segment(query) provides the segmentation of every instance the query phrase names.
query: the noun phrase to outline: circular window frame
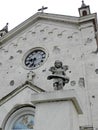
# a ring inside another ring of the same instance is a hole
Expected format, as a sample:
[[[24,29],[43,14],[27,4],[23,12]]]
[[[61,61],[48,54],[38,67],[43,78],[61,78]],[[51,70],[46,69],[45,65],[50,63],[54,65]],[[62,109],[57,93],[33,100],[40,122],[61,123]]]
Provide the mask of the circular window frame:
[[[22,59],[22,64],[25,69],[30,70],[34,70],[38,68],[43,65],[46,61],[48,57],[48,53],[47,49],[45,49],[41,47],[36,47],[34,48],[33,48],[27,51],[24,55]],[[28,55],[34,51],[37,51],[35,50],[40,50],[44,52],[45,52],[46,56],[43,63],[42,62],[39,66],[33,67],[30,68],[25,65],[25,61]]]
[[[35,115],[35,111],[34,113],[35,109],[34,111],[35,107],[30,105],[31,106],[23,106],[15,109],[15,108],[12,110],[11,111],[7,116],[2,125],[2,129],[7,130],[13,130],[10,128],[12,128],[14,124],[18,119],[24,115],[30,115],[34,116]]]

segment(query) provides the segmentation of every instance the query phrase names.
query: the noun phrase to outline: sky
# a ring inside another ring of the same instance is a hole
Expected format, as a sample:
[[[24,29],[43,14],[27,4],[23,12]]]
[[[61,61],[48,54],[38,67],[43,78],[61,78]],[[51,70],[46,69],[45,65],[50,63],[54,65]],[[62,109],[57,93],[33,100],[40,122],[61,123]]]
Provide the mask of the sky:
[[[48,13],[49,13],[65,15],[75,16],[79,16],[78,9],[81,5],[81,0],[0,0],[0,30],[5,26],[8,21],[9,25],[8,27],[10,31],[12,29],[33,15],[38,12],[37,10],[43,6],[48,7],[48,9],[43,12]],[[95,13],[96,11],[98,14],[98,0],[84,0],[84,1],[86,5],[90,5],[90,7],[91,13]]]

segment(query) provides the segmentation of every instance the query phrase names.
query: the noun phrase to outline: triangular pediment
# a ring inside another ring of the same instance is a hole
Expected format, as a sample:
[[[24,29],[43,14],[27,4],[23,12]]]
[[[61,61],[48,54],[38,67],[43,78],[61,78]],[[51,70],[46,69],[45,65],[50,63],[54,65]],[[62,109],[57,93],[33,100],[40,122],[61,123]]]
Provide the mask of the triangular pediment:
[[[97,22],[96,17],[96,12],[95,14],[91,14],[84,17],[67,16],[65,15],[52,14],[46,13],[39,13],[39,12],[35,14],[25,21],[24,22],[17,26],[4,36],[0,39],[0,44],[1,44],[9,40],[26,29],[27,28],[28,28],[32,25],[41,20],[56,22],[63,23],[73,24],[77,24],[87,21],[91,20],[93,21],[94,19],[95,29],[96,27],[96,22],[97,24],[96,20]]]
[[[28,70],[25,69],[24,58],[29,51],[33,48],[40,47],[44,49],[47,54],[46,55],[51,57],[51,59],[54,53],[54,57],[55,57],[62,52],[61,49],[66,44],[67,47],[75,45],[75,49],[78,43],[82,43],[79,41],[81,40],[79,36],[80,36],[79,28],[80,24],[81,23],[88,20],[96,20],[96,14],[94,14],[88,15],[82,18],[80,17],[76,17],[63,15],[53,14],[41,13],[37,13],[25,21],[15,28],[10,31],[0,39],[0,45],[1,43],[0,50],[0,60],[1,58],[0,64],[1,70],[0,72],[2,76],[0,76],[0,81],[1,93],[0,98],[4,97],[6,95],[12,91],[17,90],[17,86],[21,85],[23,83],[27,80],[27,73],[29,72],[29,68]],[[50,91],[52,87],[46,87],[49,86],[49,82],[47,80],[48,73],[49,67],[52,65],[49,65],[49,58],[46,59],[48,59],[39,71],[34,70],[36,75],[34,79],[34,84],[39,87],[43,88],[43,86],[45,90]],[[72,58],[71,57],[69,53],[68,56],[66,55],[66,59],[68,57]],[[66,53],[67,55],[67,51],[70,51],[66,49]],[[72,40],[71,44],[68,43]],[[87,26],[92,26],[90,25],[89,25]],[[75,42],[75,44],[72,43]],[[63,42],[66,41],[65,43]],[[52,56],[51,54],[52,51]],[[65,53],[65,49],[64,52]]]
[[[79,29],[77,29],[82,22],[89,20],[89,21],[93,20],[96,24],[96,14],[94,14],[88,15],[82,18],[83,17],[76,17],[63,15],[53,14],[41,13],[37,13],[25,21],[15,28],[10,31],[0,39],[1,46],[0,49],[0,60],[1,58],[0,64],[1,70],[0,72],[2,76],[0,76],[1,97],[0,98],[1,98],[0,103],[4,102],[8,100],[13,96],[17,94],[21,91],[26,88],[26,85],[20,85],[25,82],[27,79],[27,74],[29,70],[26,70],[23,65],[23,58],[28,51],[33,48],[38,47],[44,47],[48,57],[50,53],[51,57],[54,53],[54,57],[56,53],[61,55],[61,47],[66,44],[67,46],[72,45],[68,43],[72,37],[76,48],[76,44],[80,42],[79,35]],[[47,91],[51,91],[52,85],[51,83],[51,86],[47,80],[48,72],[48,71],[50,67],[49,62],[51,63],[51,60],[48,58],[47,62],[44,63],[42,67],[39,71],[34,70],[36,75],[34,79],[34,84],[36,84],[36,86],[40,87]],[[58,46],[60,42],[63,45]],[[33,88],[32,91],[34,89],[34,85],[33,84]],[[66,42],[63,44],[64,41],[68,41]],[[52,48],[52,53],[51,55],[51,50]],[[22,86],[17,88],[17,86],[21,86]],[[71,57],[69,54],[67,55]],[[65,49],[64,52],[65,54]],[[51,87],[46,87],[49,86]],[[51,43],[51,47],[50,46]]]
[[[30,82],[28,81],[25,82],[25,83],[18,87],[14,90],[5,96],[1,99],[0,100],[0,106],[4,104],[4,103],[8,101],[15,96],[20,93],[24,90],[28,88],[29,89],[35,93],[46,92],[44,90],[34,85]]]

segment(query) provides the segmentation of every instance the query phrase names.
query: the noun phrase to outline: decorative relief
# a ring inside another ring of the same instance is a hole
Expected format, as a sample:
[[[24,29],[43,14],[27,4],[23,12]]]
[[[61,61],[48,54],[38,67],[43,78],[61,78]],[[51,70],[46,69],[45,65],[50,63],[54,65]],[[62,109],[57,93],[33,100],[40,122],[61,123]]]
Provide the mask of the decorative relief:
[[[46,72],[46,68],[42,70],[42,72]]]
[[[47,40],[47,37],[45,37],[44,36],[43,41]]]
[[[28,39],[33,39],[36,35],[37,34],[33,32],[32,34],[32,31],[28,31],[25,36],[27,40]]]
[[[54,66],[50,67],[49,71],[53,72],[52,73],[52,75],[50,75],[46,78],[49,80],[53,79],[53,84],[54,90],[59,90],[63,89],[64,85],[69,82],[69,77],[67,77],[65,72],[68,70],[68,66],[66,65],[63,66],[62,62],[58,60],[56,60],[54,64]]]
[[[95,69],[95,73],[98,74],[98,69]]]
[[[53,52],[56,54],[59,54],[60,52],[60,48],[58,46],[54,46],[53,48]]]
[[[73,32],[72,36],[73,35],[77,35],[79,33],[77,32]]]
[[[73,37],[71,35],[66,38],[71,39],[73,38]]]
[[[57,34],[57,37],[61,38],[62,37],[62,33],[58,33],[60,34]]]
[[[22,52],[22,50],[18,50],[17,53],[21,54]]]
[[[0,66],[2,66],[2,63],[0,61]]]
[[[34,76],[35,78],[35,73],[33,71],[29,71],[27,74],[27,80],[29,81],[33,81]]]
[[[92,39],[91,38],[87,38],[86,42],[89,43],[93,42],[92,41]]]
[[[73,32],[72,34],[73,40],[74,38],[76,42],[77,40],[78,42],[79,36],[78,32]]]
[[[38,28],[41,27],[41,24],[37,24],[35,27],[36,30]]]
[[[52,31],[53,32],[58,30],[58,28],[53,28]]]
[[[93,39],[88,37],[88,38],[85,39],[85,43],[84,44],[85,46],[93,41]]]
[[[67,30],[63,30],[61,33],[62,35],[66,35],[67,34]]]
[[[10,66],[10,68],[13,68],[13,66]]]
[[[49,29],[49,26],[45,26],[43,29],[46,31],[50,30]]]
[[[25,37],[23,39],[24,41],[27,40]]]
[[[8,50],[3,51],[6,53],[8,53]]]
[[[5,45],[5,47],[1,49],[4,53],[7,53],[11,51],[12,53],[12,48],[14,43],[9,43],[9,45],[8,43],[6,47]]]
[[[33,28],[31,28],[33,29],[29,31],[25,34],[26,35],[22,37],[22,36],[18,39],[18,43],[23,41],[24,40],[32,38],[32,41],[38,40],[42,42],[45,42],[50,41],[54,39],[54,36],[58,38],[65,39],[63,38],[68,38],[66,39],[71,40],[72,39],[77,40],[78,36],[78,32],[73,32],[73,30],[66,30],[62,27],[60,27],[54,26],[56,27],[51,26],[51,28],[48,24],[48,26],[44,24],[38,24]]]
[[[10,86],[13,86],[14,84],[14,80],[11,80],[10,82]]]
[[[47,33],[50,35],[52,35],[54,33],[51,31]]]
[[[81,55],[81,59],[82,59],[86,56],[85,55],[83,52]]]
[[[14,47],[17,47],[19,45],[17,44],[13,44]]]
[[[20,36],[22,37],[20,37],[17,39],[17,43],[23,42],[24,37]]]
[[[80,77],[78,83],[80,87],[85,87],[85,79],[82,77]]]
[[[43,29],[39,31],[42,33],[46,31]]]
[[[36,34],[35,30],[34,32],[33,30],[32,35],[35,36]]]
[[[76,81],[72,80],[74,81],[70,81],[70,85],[73,86],[77,85],[76,84]]]
[[[10,56],[9,60],[11,60],[15,57],[12,56]]]

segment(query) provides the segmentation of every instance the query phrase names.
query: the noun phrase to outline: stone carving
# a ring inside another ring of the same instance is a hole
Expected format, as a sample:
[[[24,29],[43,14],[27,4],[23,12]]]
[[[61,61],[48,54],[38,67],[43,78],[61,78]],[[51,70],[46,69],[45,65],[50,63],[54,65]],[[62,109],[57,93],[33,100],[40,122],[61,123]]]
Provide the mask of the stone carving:
[[[71,39],[73,38],[73,37],[71,35],[66,38]]]
[[[58,40],[53,37],[55,36],[57,38],[61,39],[59,40],[64,40],[66,39],[70,41],[72,40],[72,39],[76,41],[77,39],[78,41],[78,32],[68,31],[70,30],[64,30],[64,28],[62,27],[55,26],[51,26],[47,24],[43,24],[45,23],[41,24],[37,24],[34,28],[33,26],[29,31],[24,34],[26,35],[21,36],[20,39],[17,40],[17,43],[21,42],[25,42],[22,40],[26,40],[31,39],[34,41],[39,40],[37,41],[44,42],[51,41],[55,40],[53,41]]]
[[[52,75],[50,75],[46,78],[49,80],[53,79],[53,84],[54,90],[59,90],[63,89],[64,85],[69,82],[69,78],[67,77],[65,72],[68,70],[68,66],[66,65],[63,66],[61,61],[57,60],[56,60],[54,64],[54,66],[50,67],[49,71],[53,72],[52,73]]]
[[[75,82],[74,80],[70,82],[71,87],[72,86],[75,86],[76,84],[76,80]]]
[[[14,80],[11,80],[10,82],[10,86],[13,86],[14,84]]]
[[[15,57],[12,56],[10,56],[9,60],[11,60]]]
[[[47,40],[47,37],[45,37],[44,36],[43,41]]]
[[[95,69],[95,73],[98,74],[98,69]]]
[[[62,33],[57,34],[58,37],[61,38],[62,37]]]
[[[22,50],[18,50],[17,53],[21,54],[22,52]]]
[[[78,83],[80,87],[85,87],[85,79],[82,77],[80,77]]]
[[[50,35],[54,33],[51,31],[47,33]]]
[[[34,76],[35,78],[35,73],[33,71],[29,71],[27,74],[27,78],[29,81],[33,81]]]
[[[2,66],[2,63],[0,61],[0,66]]]
[[[3,30],[0,30],[1,31],[6,31],[4,32],[8,33],[8,23],[6,23],[6,25],[1,29]]]
[[[6,23],[6,24],[0,31],[0,35],[1,37],[7,33],[8,33],[8,23]]]
[[[91,43],[93,41],[92,38],[87,38],[86,42],[89,43]]]
[[[58,46],[54,46],[53,48],[53,52],[56,54],[59,54],[60,52],[60,48]]]

